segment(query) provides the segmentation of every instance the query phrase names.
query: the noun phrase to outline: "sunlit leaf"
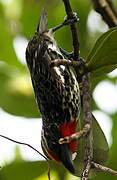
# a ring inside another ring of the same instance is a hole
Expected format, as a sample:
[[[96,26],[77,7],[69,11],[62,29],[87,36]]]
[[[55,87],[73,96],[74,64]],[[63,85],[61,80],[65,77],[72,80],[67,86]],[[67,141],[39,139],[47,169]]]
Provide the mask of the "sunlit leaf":
[[[53,171],[51,168],[51,179],[54,180],[60,180],[60,179],[57,174],[57,171]],[[48,180],[48,178],[47,173],[44,173],[44,174],[33,180]]]
[[[32,180],[37,177],[42,175],[45,174],[47,175],[48,168],[47,163],[46,161],[32,162],[25,162],[21,161],[23,162],[15,162],[11,164],[7,165],[3,167],[2,168],[0,171],[0,180],[17,180],[15,179],[20,180]]]
[[[0,107],[1,107],[6,111],[14,115],[28,117],[39,117],[40,115],[37,109],[37,107],[32,90],[31,88],[28,88],[26,82],[21,80],[20,79],[22,77],[20,73],[17,69],[12,68],[9,66],[3,63],[0,67]],[[30,86],[32,85],[30,84],[29,84]],[[18,78],[19,76],[20,78]]]

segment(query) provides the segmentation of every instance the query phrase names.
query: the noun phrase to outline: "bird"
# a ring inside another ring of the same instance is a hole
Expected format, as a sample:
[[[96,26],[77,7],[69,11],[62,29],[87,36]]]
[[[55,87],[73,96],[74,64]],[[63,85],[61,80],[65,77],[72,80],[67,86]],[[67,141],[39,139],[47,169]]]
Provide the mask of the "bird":
[[[52,28],[48,29],[48,20],[46,11],[42,9],[40,20],[36,31],[34,35],[27,45],[26,52],[26,59],[27,65],[29,69],[30,74],[34,91],[36,101],[40,111],[42,115],[42,122],[41,141],[41,145],[44,153],[48,159],[54,160],[63,164],[66,169],[73,174],[75,174],[75,169],[73,161],[77,154],[78,143],[75,139],[67,144],[60,144],[59,139],[64,137],[69,136],[76,132],[78,124],[80,113],[80,91],[78,81],[77,81],[75,72],[73,67],[63,65],[51,67],[50,65],[52,61],[58,60],[58,61],[63,59],[68,61],[68,56],[63,53],[57,44],[57,42],[54,37],[54,33],[56,28]],[[61,26],[66,23],[66,19]]]

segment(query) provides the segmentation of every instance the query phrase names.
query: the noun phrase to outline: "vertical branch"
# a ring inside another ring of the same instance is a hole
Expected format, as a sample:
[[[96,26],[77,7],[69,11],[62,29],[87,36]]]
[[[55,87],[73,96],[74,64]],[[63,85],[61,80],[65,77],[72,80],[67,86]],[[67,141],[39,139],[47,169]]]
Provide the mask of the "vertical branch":
[[[74,51],[74,60],[78,60],[79,58],[79,41],[77,28],[77,24],[75,23],[70,25],[72,34],[73,45]],[[66,12],[68,19],[72,19],[74,15],[71,7],[70,2],[69,0],[63,0]]]
[[[115,9],[111,0],[92,0],[94,7],[95,10],[101,15],[103,19],[109,27],[113,27],[117,26],[117,11]]]
[[[93,154],[92,139],[93,138],[92,133],[92,121],[91,104],[90,86],[90,76],[88,75],[84,75],[82,79],[83,97],[83,104],[84,118],[84,122],[85,126],[86,124],[90,125],[90,130],[88,134],[86,135],[85,140],[85,149],[84,166],[84,170],[82,174],[82,180],[87,180],[88,178],[91,167],[91,163],[93,158]],[[76,24],[72,24],[71,27],[72,37],[73,41],[74,53],[74,60],[76,60],[80,59],[79,52],[79,41],[77,29]],[[73,13],[69,0],[63,0],[65,7],[65,8],[68,18],[69,19],[73,18]]]
[[[71,140],[82,137],[84,135],[85,135],[85,141],[84,168],[81,178],[82,180],[86,180],[88,179],[91,168],[105,172],[108,172],[114,175],[117,175],[117,172],[107,167],[105,167],[92,161],[93,159],[93,143],[92,124],[92,120],[91,101],[90,82],[90,74],[85,74],[82,78],[82,86],[83,102],[84,120],[83,118],[84,127],[87,125],[88,127],[88,132],[87,130],[85,134],[83,134],[84,128],[83,129],[79,134],[77,132],[77,137],[75,133],[74,135],[69,138],[69,137],[64,138],[66,139],[61,139],[60,144],[67,143],[69,143]],[[100,13],[104,20],[108,25],[110,27],[112,27],[117,26],[117,13],[115,9],[111,0],[92,0],[95,10]],[[80,59],[79,52],[79,41],[77,28],[76,23],[71,25],[71,29],[73,42],[74,52],[74,60],[76,60]],[[74,15],[70,4],[69,0],[63,0],[68,19],[72,19]]]
[[[86,135],[85,140],[85,147],[84,164],[84,170],[82,174],[82,178],[80,179],[85,180],[89,179],[88,178],[91,167],[91,163],[93,158],[93,146],[92,142],[93,138],[92,131],[92,118],[91,105],[91,101],[90,84],[90,76],[91,75],[87,74],[83,76],[82,81],[82,86],[83,90],[82,88],[83,94],[83,106],[84,120],[84,124],[89,124],[90,126],[90,130],[88,134]]]

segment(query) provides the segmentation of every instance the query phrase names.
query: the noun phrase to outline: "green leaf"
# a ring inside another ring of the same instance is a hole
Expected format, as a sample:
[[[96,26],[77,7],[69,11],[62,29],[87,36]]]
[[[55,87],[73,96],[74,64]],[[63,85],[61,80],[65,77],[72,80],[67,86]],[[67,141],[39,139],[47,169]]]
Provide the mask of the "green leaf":
[[[111,117],[113,121],[111,122],[113,122],[112,135],[112,139],[113,139],[111,148],[110,149],[110,155],[109,164],[113,169],[117,170],[117,157],[116,159],[117,155],[116,156],[117,148],[116,140],[117,136],[117,111],[116,113],[111,116],[113,117]]]
[[[94,82],[94,78],[97,78],[101,76],[102,77],[108,73],[112,72],[113,70],[117,68],[117,64],[113,65],[111,65],[103,66],[103,67],[96,70],[91,73],[91,78]]]
[[[93,75],[98,76],[99,76],[112,71],[113,70],[117,67],[117,28],[112,28],[107,32],[102,35],[97,41],[92,50],[88,56],[86,61],[86,65],[89,71],[93,73]]]
[[[117,136],[117,113],[115,113],[115,114],[111,116],[113,124],[112,133],[112,137],[113,141],[112,142],[112,146],[110,148],[110,154],[108,163],[108,167],[113,168],[111,169],[117,170],[117,144],[116,146],[117,142],[116,138]],[[97,177],[96,176],[95,180],[101,180],[99,179],[108,180],[116,180],[117,178],[116,176],[112,176],[111,174],[103,173],[99,173]]]
[[[33,162],[29,162],[24,161],[20,162],[15,162],[11,164],[5,166],[1,169],[0,174],[0,180],[17,180],[15,179],[20,180],[32,180],[45,173],[46,174],[48,170],[47,162],[45,161]]]
[[[94,116],[93,117],[93,138],[94,154],[94,161],[98,163],[104,164],[108,159],[109,149],[107,141],[105,136],[100,126]]]

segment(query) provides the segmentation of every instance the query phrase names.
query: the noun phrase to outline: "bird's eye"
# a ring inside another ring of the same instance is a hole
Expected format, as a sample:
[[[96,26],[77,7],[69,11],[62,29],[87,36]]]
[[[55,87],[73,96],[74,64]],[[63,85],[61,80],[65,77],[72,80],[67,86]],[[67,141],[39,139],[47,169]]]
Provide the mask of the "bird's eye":
[[[46,43],[47,42],[49,42],[51,41],[47,38],[45,38]]]

